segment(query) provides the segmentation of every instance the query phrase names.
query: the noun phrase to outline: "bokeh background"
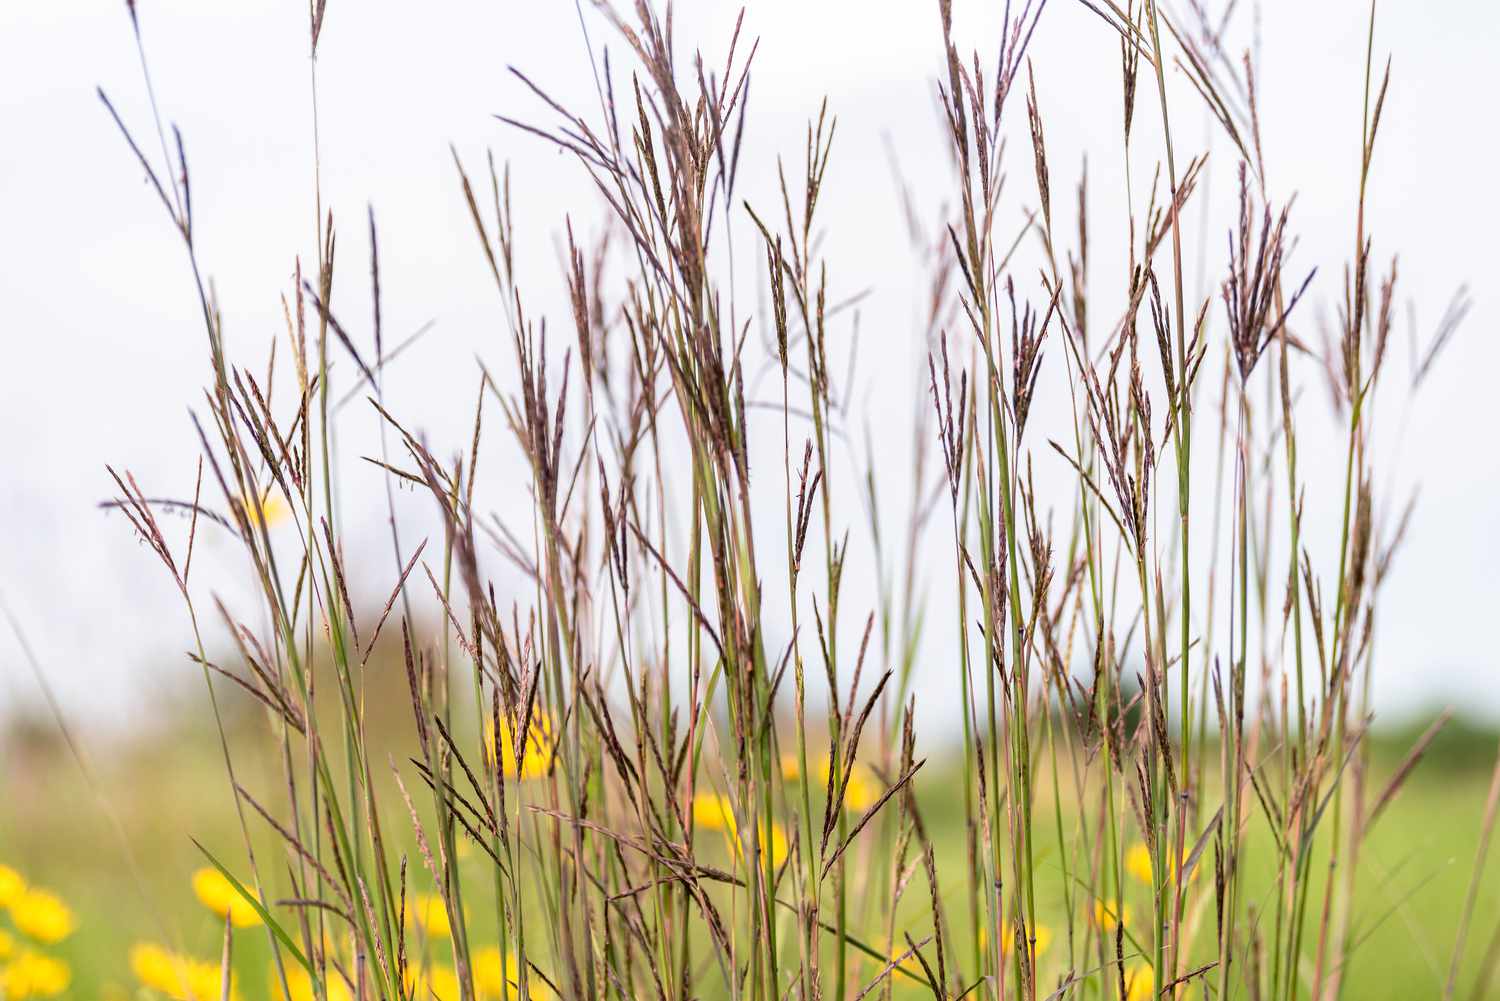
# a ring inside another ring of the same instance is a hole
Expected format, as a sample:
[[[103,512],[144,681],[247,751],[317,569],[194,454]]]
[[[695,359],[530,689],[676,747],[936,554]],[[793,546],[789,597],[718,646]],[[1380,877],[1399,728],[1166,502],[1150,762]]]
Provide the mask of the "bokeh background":
[[[200,402],[207,355],[182,249],[96,93],[98,86],[148,139],[150,113],[123,1],[81,0],[66,4],[7,4],[0,11],[0,331],[0,426],[5,432],[0,592],[27,632],[64,704],[103,727],[141,721],[181,678],[187,625],[173,589],[123,523],[96,506],[112,492],[104,464],[132,471],[149,494],[190,495],[197,453],[188,411]],[[430,6],[377,2],[330,6],[318,67],[324,207],[334,213],[342,270],[333,305],[352,329],[369,331],[367,205],[379,219],[388,342],[431,322],[431,330],[388,373],[391,405],[446,450],[467,438],[480,357],[503,379],[510,350],[459,191],[449,144],[477,168],[487,150],[510,164],[531,309],[564,324],[559,243],[567,217],[586,240],[599,233],[600,200],[570,160],[494,116],[547,120],[544,107],[509,70],[513,65],[568,104],[596,109],[589,55],[628,60],[599,17],[574,5],[454,2]],[[1499,653],[1492,637],[1500,538],[1495,529],[1500,463],[1491,428],[1500,355],[1492,281],[1500,213],[1490,180],[1497,147],[1482,110],[1500,89],[1500,14],[1486,2],[1381,5],[1374,49],[1392,54],[1392,80],[1370,198],[1377,259],[1399,253],[1403,315],[1397,333],[1426,342],[1459,287],[1468,284],[1473,309],[1422,395],[1409,408],[1392,404],[1382,427],[1390,496],[1422,491],[1408,546],[1389,588],[1376,695],[1382,715],[1424,714],[1449,703],[1492,719],[1500,712]],[[744,11],[743,37],[757,40],[742,185],[751,203],[772,204],[776,156],[799,162],[807,125],[824,95],[839,124],[823,219],[835,290],[864,296],[837,352],[855,355],[853,399],[863,403],[891,485],[910,467],[910,414],[925,403],[925,346],[918,331],[925,287],[900,203],[901,178],[930,233],[954,190],[934,96],[941,43],[930,4],[760,1]],[[306,9],[297,2],[234,5],[160,0],[139,7],[162,114],[186,139],[202,256],[218,293],[232,356],[260,371],[281,322],[295,256],[315,259]],[[1255,51],[1269,184],[1278,199],[1295,195],[1296,262],[1322,262],[1307,307],[1332,317],[1350,248],[1367,8],[1345,3],[1239,5],[1230,44]],[[1069,232],[1073,183],[1088,159],[1095,298],[1118,301],[1125,282],[1121,245],[1118,42],[1084,5],[1053,0],[1031,49],[1055,181],[1059,231]],[[1217,262],[1231,218],[1235,163],[1182,80],[1172,80],[1182,145],[1211,151],[1201,213],[1189,219],[1189,256]],[[698,44],[716,66],[740,9],[733,3],[688,3],[675,12],[682,66]],[[9,632],[0,637],[0,714],[36,707],[38,695]],[[381,511],[350,507],[349,522],[377,548],[365,597],[383,595],[392,567],[379,545]],[[960,44],[991,46],[1000,14],[981,3],[958,6]],[[1303,435],[1309,466],[1340,459],[1333,418]],[[925,686],[929,712],[951,711],[956,690],[936,655]],[[1012,208],[1035,203],[1028,161],[1012,152]],[[1155,116],[1139,115],[1137,198],[1143,202]],[[348,454],[369,440],[374,418],[357,400],[348,420]],[[500,447],[487,470],[503,486],[517,457]],[[1315,494],[1308,517],[1325,517]]]

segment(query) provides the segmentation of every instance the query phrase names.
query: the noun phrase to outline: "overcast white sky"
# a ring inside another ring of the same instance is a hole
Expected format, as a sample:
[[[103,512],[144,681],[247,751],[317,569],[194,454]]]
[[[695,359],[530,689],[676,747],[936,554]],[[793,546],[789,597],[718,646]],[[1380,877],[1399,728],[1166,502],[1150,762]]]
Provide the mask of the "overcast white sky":
[[[148,493],[190,495],[197,446],[187,416],[206,378],[204,337],[180,246],[94,92],[101,85],[144,137],[152,134],[123,0],[0,5],[0,515],[0,593],[22,622],[68,705],[100,717],[128,718],[162,690],[197,679],[181,656],[190,634],[171,584],[123,523],[95,506],[112,492],[104,463],[130,468]],[[388,341],[432,319],[436,328],[393,372],[386,390],[397,408],[447,449],[466,439],[476,382],[475,354],[503,368],[511,355],[456,183],[448,143],[477,165],[487,147],[512,164],[523,248],[522,285],[560,324],[557,238],[566,212],[583,233],[597,232],[600,206],[572,162],[496,121],[494,113],[541,119],[545,111],[506,70],[512,63],[568,101],[594,107],[587,55],[573,3],[330,1],[319,64],[325,202],[335,211],[346,290],[334,305],[366,329],[367,203],[378,212]],[[1401,290],[1425,339],[1460,282],[1472,287],[1475,307],[1399,437],[1385,436],[1380,471],[1399,492],[1422,484],[1419,513],[1386,600],[1377,693],[1387,711],[1447,704],[1500,712],[1500,654],[1492,628],[1500,595],[1500,452],[1494,444],[1498,325],[1494,105],[1500,93],[1500,14],[1491,2],[1383,4],[1375,42],[1395,63],[1370,200],[1377,260],[1401,252]],[[776,154],[799,160],[806,123],[824,94],[840,119],[823,220],[836,289],[871,292],[861,307],[857,400],[867,402],[896,500],[904,500],[907,427],[925,367],[918,323],[924,278],[913,265],[885,151],[887,136],[930,224],[952,191],[933,96],[941,49],[934,3],[759,0],[748,5],[745,33],[759,39],[742,182],[751,201],[769,201]],[[187,145],[202,257],[219,293],[235,358],[262,368],[296,253],[314,259],[305,1],[140,0],[142,24],[163,115],[180,126]],[[1332,310],[1351,242],[1367,7],[1357,2],[1264,4],[1261,111],[1271,187],[1281,200],[1296,192],[1297,263],[1320,266],[1309,309]],[[1071,193],[1083,155],[1088,154],[1097,300],[1120,301],[1122,228],[1117,41],[1081,4],[1051,0],[1032,47],[1062,230],[1072,226]],[[1310,419],[1329,426],[1305,431],[1311,519],[1326,518],[1340,452],[1318,382],[1306,379]],[[678,10],[677,45],[721,51],[739,6],[705,1]],[[1211,262],[1222,248],[1235,161],[1216,139],[1205,202]],[[356,590],[382,598],[392,576],[376,511],[351,512],[351,532],[370,543]],[[958,0],[960,47],[993,48],[1000,0]],[[0,634],[0,707],[36,696],[9,634]],[[1171,86],[1180,142],[1195,152],[1210,134],[1191,91]],[[1137,187],[1155,159],[1154,87],[1142,81]],[[1025,139],[1011,148],[1012,212],[1035,198]],[[939,651],[926,661],[937,710],[953,692]],[[592,39],[625,66],[626,53],[591,14]],[[228,540],[207,539],[204,560],[231,565]],[[496,503],[519,511],[522,497],[499,476]],[[1394,393],[1383,425],[1399,427],[1403,412]],[[1061,369],[1043,389],[1060,399]],[[496,473],[509,470],[497,438]]]

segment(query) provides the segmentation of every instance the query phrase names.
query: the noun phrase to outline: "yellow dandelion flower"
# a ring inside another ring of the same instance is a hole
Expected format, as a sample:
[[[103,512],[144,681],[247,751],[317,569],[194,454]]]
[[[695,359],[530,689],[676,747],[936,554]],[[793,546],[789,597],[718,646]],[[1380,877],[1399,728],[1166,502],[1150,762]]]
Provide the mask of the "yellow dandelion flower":
[[[896,963],[894,968],[919,979],[926,980],[926,974],[914,950],[908,955],[910,948],[903,939],[892,944],[889,955],[889,960]]]
[[[24,879],[13,869],[0,863],[0,908],[8,907],[25,892],[26,885]]]
[[[694,796],[692,803],[693,820],[695,827],[710,830],[722,830],[734,837],[737,831],[732,804],[728,797],[712,793],[699,793]]]
[[[1127,904],[1122,908],[1116,900],[1112,899],[1096,899],[1094,906],[1094,921],[1102,931],[1112,931],[1118,923],[1122,922],[1127,925],[1131,922],[1132,910]]]
[[[1149,1001],[1154,996],[1155,988],[1154,971],[1150,964],[1143,962],[1136,962],[1125,970],[1126,1001]]]
[[[280,973],[273,962],[269,969],[268,982],[273,985],[277,996],[284,1001],[313,1001],[316,997],[312,976],[304,967],[293,963],[284,964],[286,979],[286,990],[282,992]],[[353,994],[344,978],[330,968],[325,984],[327,1001],[353,1001]],[[198,1001],[214,1001],[210,998]]]
[[[460,1001],[460,994],[459,983],[455,970],[449,966],[433,966],[428,973],[427,983],[433,997],[440,1001]]]
[[[694,796],[691,807],[695,828],[723,832],[733,855],[740,856],[741,850],[739,830],[735,819],[732,802],[727,796],[711,793],[700,793]],[[786,830],[780,823],[774,822],[767,828],[763,822],[759,825],[761,850],[769,850],[773,865],[780,866],[788,855],[789,843]]]
[[[1048,952],[1054,933],[1048,926],[1038,923],[1033,930],[1035,941],[1035,959]],[[1001,925],[1001,944],[1003,955],[1009,955],[1013,951],[1015,935],[1013,924],[1006,918]],[[978,932],[979,945],[982,950],[988,948],[987,931],[985,925],[980,925]]]
[[[234,927],[249,927],[259,925],[261,921],[259,914],[224,875],[218,869],[206,867],[196,870],[192,877],[192,888],[198,900],[207,908],[222,918],[227,915]]]
[[[408,967],[405,975],[406,985],[409,995],[417,1001],[426,1001],[430,998],[440,1001],[460,1001],[459,986],[456,974],[452,967],[435,965],[428,967]]]
[[[773,866],[780,866],[786,859],[788,852],[788,841],[785,829],[780,823],[773,822],[769,829],[762,823],[760,827],[760,849],[763,853],[769,851]],[[737,833],[733,830],[731,818],[731,829],[726,832],[726,838],[730,843],[731,850],[737,857],[741,856],[741,846]],[[747,839],[745,850],[749,848]]]
[[[1144,843],[1137,842],[1128,849],[1125,859],[1126,872],[1146,886],[1155,886],[1155,881],[1153,877],[1154,867],[1151,852]],[[1180,867],[1180,862],[1175,848],[1169,848],[1168,877],[1172,876]],[[1195,881],[1202,869],[1195,866],[1188,878],[1189,883]]]
[[[406,904],[406,921],[421,928],[431,937],[450,938],[452,933],[446,906],[441,896],[436,894],[418,894]]]
[[[1035,939],[1034,948],[1033,962],[1049,950],[1052,939],[1052,932],[1050,928],[1038,923],[1031,931]],[[1015,943],[1015,929],[1012,923],[1007,919],[1002,922],[1001,931],[1002,937],[1001,946],[1003,954],[1008,956],[1013,952]],[[983,931],[981,927],[981,940]]]
[[[503,774],[507,777],[528,780],[544,777],[550,769],[556,743],[551,722],[545,713],[536,710],[532,716],[528,734],[518,767],[515,751],[515,721],[502,715],[499,725],[499,758]],[[492,763],[496,760],[497,744],[494,725],[492,720],[485,725],[484,744],[488,762]]]
[[[773,822],[770,827],[768,834],[762,826],[761,839],[762,851],[768,843],[773,864],[779,867],[786,859],[788,852],[788,840],[785,829],[780,823]]]
[[[51,998],[62,994],[71,983],[71,970],[66,963],[58,959],[27,950],[21,953],[0,971],[0,995],[11,1001],[33,998]]]
[[[154,943],[138,943],[130,949],[129,962],[132,972],[141,984],[179,1001],[213,1001],[221,996],[222,972],[218,962],[194,959],[174,952]],[[238,1001],[237,982],[231,974],[231,1000]]]
[[[474,955],[472,962],[475,991],[483,1001],[519,1001],[519,970],[516,957],[513,953],[501,954],[498,948],[491,946],[478,950]],[[528,1001],[540,996],[528,986]]]
[[[253,528],[270,527],[290,517],[291,510],[285,498],[279,490],[268,490],[258,504],[251,498],[242,496],[235,499],[236,503],[243,507],[247,518]]]
[[[143,943],[132,947],[129,956],[129,962],[133,973],[142,985],[175,997],[187,995],[186,985],[189,981],[190,962],[158,945]]]
[[[883,792],[871,773],[857,764],[851,772],[845,791],[844,804],[845,809],[855,812],[862,813],[873,807],[879,800]]]
[[[843,802],[844,809],[856,813],[862,813],[874,806],[884,792],[873,773],[867,766],[856,762],[851,768],[844,791]],[[829,758],[825,756],[819,761],[818,770],[820,779],[826,788],[829,781],[832,766]]]
[[[15,927],[30,938],[48,944],[54,944],[68,937],[76,928],[76,920],[71,910],[60,897],[49,891],[36,888],[30,888],[22,892],[10,903],[9,907]]]

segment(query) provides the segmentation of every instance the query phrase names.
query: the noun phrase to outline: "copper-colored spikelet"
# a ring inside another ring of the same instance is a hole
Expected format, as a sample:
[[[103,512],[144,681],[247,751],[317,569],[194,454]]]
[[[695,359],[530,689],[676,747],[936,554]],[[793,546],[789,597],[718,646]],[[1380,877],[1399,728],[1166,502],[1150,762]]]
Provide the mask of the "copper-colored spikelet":
[[[1284,306],[1277,306],[1282,287],[1282,269],[1287,247],[1286,227],[1290,206],[1284,207],[1273,223],[1269,204],[1264,209],[1257,239],[1250,217],[1250,197],[1246,165],[1242,162],[1239,169],[1240,205],[1238,228],[1229,240],[1230,274],[1222,290],[1231,344],[1242,383],[1247,380],[1266,347],[1279,333],[1309,284],[1314,272],[1310,272]],[[1363,299],[1362,267],[1357,299]]]

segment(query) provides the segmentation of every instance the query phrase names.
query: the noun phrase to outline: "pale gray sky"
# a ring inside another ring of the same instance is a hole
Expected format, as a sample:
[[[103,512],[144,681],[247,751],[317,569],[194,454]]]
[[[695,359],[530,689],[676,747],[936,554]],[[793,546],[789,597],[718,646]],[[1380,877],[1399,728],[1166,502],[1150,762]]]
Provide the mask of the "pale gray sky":
[[[153,135],[123,0],[0,6],[0,426],[5,436],[0,478],[0,593],[25,625],[66,702],[82,712],[119,718],[199,675],[180,656],[191,635],[171,583],[121,519],[95,507],[112,489],[103,464],[131,469],[148,493],[190,495],[197,447],[186,412],[199,403],[207,371],[203,334],[181,246],[94,92],[101,85],[144,139]],[[512,163],[525,289],[563,332],[557,242],[566,212],[583,233],[597,233],[600,206],[574,163],[493,119],[494,113],[545,120],[545,110],[506,70],[511,63],[580,109],[596,107],[583,37],[573,3],[330,1],[319,64],[324,195],[341,233],[335,309],[368,328],[366,205],[379,217],[388,340],[433,319],[436,328],[390,376],[392,406],[447,450],[466,440],[477,379],[474,355],[506,370],[511,349],[458,191],[448,143],[477,166],[486,148]],[[1422,484],[1419,512],[1386,599],[1377,692],[1384,711],[1446,703],[1500,712],[1500,656],[1491,629],[1500,595],[1500,453],[1493,442],[1498,344],[1494,102],[1500,91],[1500,14],[1491,3],[1386,3],[1380,11],[1375,49],[1394,54],[1393,80],[1369,200],[1377,260],[1400,251],[1402,301],[1412,299],[1424,339],[1460,282],[1470,283],[1475,308],[1405,425],[1398,391],[1384,400],[1381,473],[1400,492]],[[918,320],[925,277],[914,268],[884,147],[888,136],[929,226],[953,192],[933,94],[941,50],[934,3],[759,0],[748,5],[744,32],[758,41],[741,194],[770,205],[776,155],[799,161],[806,124],[824,94],[840,120],[823,215],[835,289],[872,291],[861,307],[856,400],[866,402],[894,507],[905,501],[909,417],[926,381]],[[296,253],[313,260],[312,143],[304,0],[232,4],[200,0],[140,0],[142,22],[161,110],[186,138],[202,257],[218,289],[234,358],[262,369]],[[1264,3],[1260,104],[1271,188],[1279,200],[1295,193],[1296,266],[1320,265],[1306,309],[1332,312],[1351,244],[1367,7],[1333,1]],[[1095,300],[1118,303],[1123,289],[1118,47],[1108,29],[1078,3],[1051,0],[1032,46],[1061,232],[1072,232],[1072,186],[1088,154]],[[1309,371],[1303,449],[1311,526],[1331,524],[1340,438]],[[373,602],[394,576],[379,533],[383,501],[346,512],[353,539],[367,543],[358,589]],[[1209,265],[1219,260],[1230,215],[1235,160],[1214,136],[1206,207]],[[738,5],[708,2],[679,5],[677,44],[721,53]],[[1169,87],[1180,144],[1196,152],[1211,136],[1195,96],[1177,79]],[[960,1],[959,46],[992,48],[1001,3]],[[1144,81],[1134,164],[1138,197],[1158,155],[1153,86]],[[36,696],[8,633],[0,637],[0,707]],[[491,462],[496,506],[522,512],[512,450],[495,435]],[[1029,146],[1020,132],[1010,151],[1011,213],[1035,201]],[[233,550],[227,539],[204,538],[204,581],[232,596]],[[935,706],[953,697],[941,639],[924,661]],[[587,16],[596,52],[608,43],[618,73],[628,57],[597,16]],[[371,419],[351,407],[348,455],[370,440]],[[1059,365],[1043,372],[1047,406],[1064,407]],[[378,483],[370,467],[350,461],[351,491]],[[948,564],[945,526],[930,540],[936,565]],[[1204,218],[1188,214],[1193,258]],[[857,532],[863,521],[852,502],[844,513]]]

